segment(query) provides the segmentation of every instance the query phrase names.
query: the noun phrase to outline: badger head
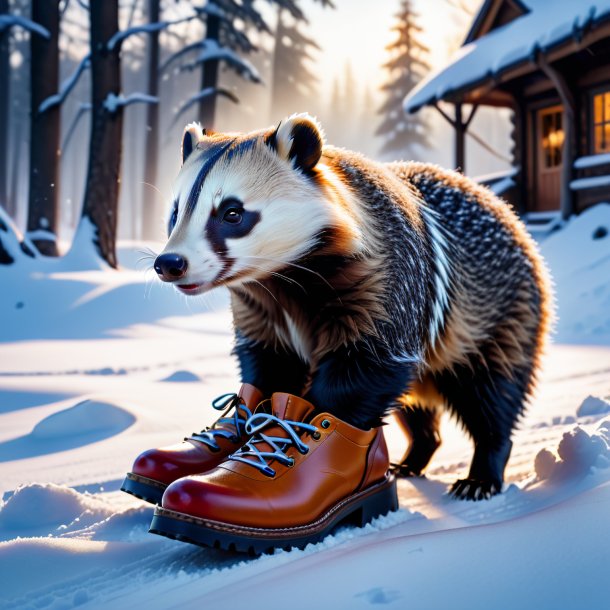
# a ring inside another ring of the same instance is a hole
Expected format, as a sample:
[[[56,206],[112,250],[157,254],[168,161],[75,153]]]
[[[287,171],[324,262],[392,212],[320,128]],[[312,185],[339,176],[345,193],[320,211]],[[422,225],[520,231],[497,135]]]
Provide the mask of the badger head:
[[[316,121],[307,115],[293,115],[274,129],[247,134],[206,134],[197,123],[186,126],[182,143],[182,166],[174,186],[175,198],[170,207],[168,223],[168,243],[153,265],[161,280],[172,283],[185,294],[199,294],[219,285],[235,286],[250,281],[259,281],[295,263],[318,248],[322,238],[330,229],[341,232],[345,248],[358,248],[359,229],[347,206],[337,204],[337,185],[333,185],[328,167],[322,162],[323,134]]]

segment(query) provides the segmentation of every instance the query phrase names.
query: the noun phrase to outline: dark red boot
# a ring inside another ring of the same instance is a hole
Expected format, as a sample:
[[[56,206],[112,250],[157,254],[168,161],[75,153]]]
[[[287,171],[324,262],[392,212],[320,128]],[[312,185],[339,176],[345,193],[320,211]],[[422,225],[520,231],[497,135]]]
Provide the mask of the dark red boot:
[[[214,469],[202,474],[176,480],[165,490],[161,506],[156,507],[150,532],[197,544],[232,550],[260,553],[276,547],[301,547],[320,540],[341,522],[363,525],[378,516],[398,508],[395,480],[388,472],[389,464],[388,453],[382,429],[360,430],[328,413],[315,413],[311,404],[295,396],[276,392],[271,399],[272,413],[259,410],[248,420],[247,429],[253,435],[242,447]]]
[[[230,454],[238,449],[248,438],[245,432],[245,423],[263,397],[261,392],[253,385],[243,384],[238,394],[229,394],[221,396],[213,401],[212,405],[215,409],[224,410],[223,414],[210,428],[186,438],[181,442],[170,446],[147,450],[136,459],[132,471],[127,474],[122,486],[121,490],[154,504],[160,503],[164,491],[169,484],[179,478],[208,471],[216,466]]]

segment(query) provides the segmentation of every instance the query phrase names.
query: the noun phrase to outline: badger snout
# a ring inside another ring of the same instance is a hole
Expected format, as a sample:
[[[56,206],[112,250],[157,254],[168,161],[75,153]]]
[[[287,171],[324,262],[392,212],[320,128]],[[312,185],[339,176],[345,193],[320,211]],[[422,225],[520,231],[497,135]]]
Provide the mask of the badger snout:
[[[174,282],[184,277],[187,271],[188,263],[186,258],[176,253],[164,253],[157,257],[154,264],[154,268],[161,280],[165,282]]]

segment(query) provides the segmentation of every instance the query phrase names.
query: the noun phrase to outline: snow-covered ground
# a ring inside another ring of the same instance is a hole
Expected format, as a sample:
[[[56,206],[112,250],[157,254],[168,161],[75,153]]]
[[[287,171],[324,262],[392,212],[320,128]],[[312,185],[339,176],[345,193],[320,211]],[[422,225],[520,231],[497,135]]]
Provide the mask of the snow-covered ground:
[[[208,405],[214,396],[237,388],[226,296],[222,292],[201,300],[186,300],[136,269],[138,254],[128,246],[121,253],[125,271],[70,270],[70,260],[0,267],[0,493],[0,608],[127,608],[214,607],[365,608],[381,605],[391,608],[583,608],[608,606],[607,572],[610,555],[610,236],[599,237],[604,226],[610,234],[610,206],[597,206],[542,243],[556,279],[560,313],[557,340],[548,353],[540,389],[515,438],[505,493],[487,502],[463,503],[445,497],[446,484],[465,473],[472,451],[468,440],[449,418],[443,424],[444,441],[425,478],[400,482],[401,510],[362,529],[344,528],[318,545],[255,559],[201,548],[147,534],[152,507],[118,491],[123,475],[141,450],[175,441],[213,421],[215,413]],[[397,427],[388,426],[388,439],[395,456],[405,449]]]

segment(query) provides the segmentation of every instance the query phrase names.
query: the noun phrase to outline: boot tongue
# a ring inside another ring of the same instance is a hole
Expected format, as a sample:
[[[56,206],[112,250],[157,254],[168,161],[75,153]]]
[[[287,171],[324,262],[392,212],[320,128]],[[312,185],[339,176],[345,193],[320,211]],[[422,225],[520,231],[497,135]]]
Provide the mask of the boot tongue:
[[[261,391],[253,385],[247,383],[243,383],[238,394],[242,401],[252,412],[256,408],[259,403],[263,400],[263,395]]]
[[[273,414],[280,419],[299,422],[303,422],[308,415],[314,411],[313,405],[303,399],[291,394],[283,393],[273,393],[271,401],[271,410]]]

